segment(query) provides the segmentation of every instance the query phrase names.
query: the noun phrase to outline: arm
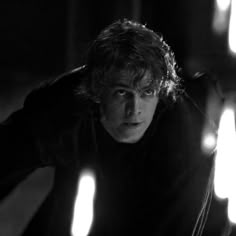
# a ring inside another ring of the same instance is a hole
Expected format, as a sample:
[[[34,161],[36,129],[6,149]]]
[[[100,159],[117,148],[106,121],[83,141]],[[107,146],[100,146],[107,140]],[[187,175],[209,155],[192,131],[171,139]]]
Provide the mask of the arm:
[[[23,109],[20,110],[12,114],[4,123],[0,124],[0,155],[1,159],[0,172],[0,180],[11,173],[15,173],[22,170],[28,171],[32,171],[32,169],[39,167],[57,164],[60,158],[59,156],[63,152],[61,143],[65,141],[61,139],[63,135],[67,142],[68,143],[72,143],[72,135],[75,126],[78,120],[78,111],[83,114],[83,112],[76,99],[74,91],[81,81],[85,76],[85,67],[76,69],[72,72],[50,81],[31,92],[26,98]]]

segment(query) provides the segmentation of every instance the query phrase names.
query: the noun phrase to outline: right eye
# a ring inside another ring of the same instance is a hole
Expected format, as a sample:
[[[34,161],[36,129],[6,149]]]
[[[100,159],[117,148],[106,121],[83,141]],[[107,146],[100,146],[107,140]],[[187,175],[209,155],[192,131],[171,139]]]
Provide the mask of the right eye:
[[[127,93],[128,92],[122,89],[120,89],[116,91],[116,95],[121,96],[125,96]]]

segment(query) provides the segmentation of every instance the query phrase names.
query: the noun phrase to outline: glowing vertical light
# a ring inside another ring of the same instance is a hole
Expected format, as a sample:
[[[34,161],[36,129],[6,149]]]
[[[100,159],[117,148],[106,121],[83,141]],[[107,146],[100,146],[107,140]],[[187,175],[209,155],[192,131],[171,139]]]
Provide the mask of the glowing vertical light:
[[[215,173],[214,186],[215,194],[220,198],[228,198],[228,218],[232,223],[236,223],[236,190],[235,186],[236,182],[236,142],[235,119],[235,112],[233,106],[227,106],[223,111],[221,117],[219,125],[217,144],[217,150],[215,164]]]
[[[90,230],[93,220],[93,212],[94,200],[96,188],[95,176],[92,171],[88,170],[84,170],[81,174],[79,179],[77,196],[75,201],[73,219],[71,231],[72,236],[87,236]]]
[[[216,195],[220,198],[228,198],[230,190],[230,185],[229,185],[231,174],[230,170],[232,166],[231,163],[234,157],[235,153],[236,142],[235,125],[235,116],[233,108],[227,106],[223,111],[221,117],[219,125],[217,144],[217,148],[215,168],[215,180],[214,184],[215,190]]]
[[[231,0],[216,0],[215,3],[214,15],[213,22],[213,29],[218,33],[222,33],[227,31],[228,27],[228,13],[230,8],[231,2]]]
[[[234,54],[236,54],[236,4],[235,0],[232,0],[231,3],[231,8],[229,24],[228,41],[230,51]]]
[[[216,0],[216,2],[217,6],[220,11],[224,11],[228,10],[228,9],[230,6],[231,0]]]
[[[228,217],[232,224],[233,222],[235,225],[236,221],[236,196],[232,197],[231,196],[228,200]]]

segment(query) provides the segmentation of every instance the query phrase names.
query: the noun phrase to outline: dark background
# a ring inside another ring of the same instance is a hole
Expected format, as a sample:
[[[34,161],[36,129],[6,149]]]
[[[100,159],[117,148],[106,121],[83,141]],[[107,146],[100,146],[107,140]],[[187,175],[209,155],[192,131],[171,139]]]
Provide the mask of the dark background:
[[[224,90],[228,91],[234,89],[235,65],[236,59],[229,55],[227,49],[227,34],[217,35],[213,32],[212,26],[214,7],[214,0],[184,0],[180,1],[166,0],[102,0],[98,1],[88,0],[24,0],[20,1],[14,0],[0,2],[0,28],[1,32],[0,45],[0,120],[4,120],[9,113],[21,106],[26,94],[41,82],[82,64],[84,55],[89,44],[103,28],[115,20],[124,17],[140,21],[157,32],[161,32],[174,51],[179,65],[186,72],[191,75],[198,71],[209,71],[220,80]]]
[[[131,19],[138,20],[154,30],[163,34],[164,38],[174,50],[178,64],[186,74],[193,75],[199,71],[206,71],[219,80],[222,89],[225,94],[236,91],[235,77],[236,73],[236,58],[228,53],[226,33],[219,35],[215,34],[212,27],[214,8],[214,0],[185,0],[179,1],[167,0],[61,0],[9,0],[0,2],[0,121],[6,119],[11,112],[20,108],[27,94],[42,82],[83,64],[84,55],[90,43],[103,28],[117,19],[125,17]],[[33,191],[40,193],[42,189],[47,188],[46,183],[53,180],[52,173],[45,170],[33,177],[25,189],[29,195]],[[3,208],[15,216],[15,208],[11,212],[0,203],[0,212]],[[0,213],[0,222],[3,230],[3,225]]]

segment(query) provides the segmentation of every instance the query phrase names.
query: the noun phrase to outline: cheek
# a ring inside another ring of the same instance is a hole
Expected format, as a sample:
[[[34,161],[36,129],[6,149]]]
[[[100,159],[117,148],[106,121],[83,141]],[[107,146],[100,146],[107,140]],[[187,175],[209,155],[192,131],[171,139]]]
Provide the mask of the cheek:
[[[147,103],[145,106],[145,113],[144,113],[147,119],[152,120],[153,117],[156,109],[157,103],[157,101],[156,101],[152,103]]]
[[[123,108],[122,104],[113,102],[114,103],[111,103],[104,105],[102,111],[103,109],[103,114],[107,120],[114,121],[120,119],[122,117],[123,117],[124,112],[124,108]]]

